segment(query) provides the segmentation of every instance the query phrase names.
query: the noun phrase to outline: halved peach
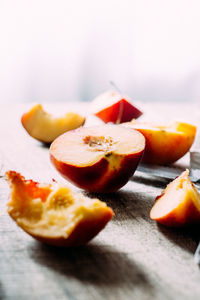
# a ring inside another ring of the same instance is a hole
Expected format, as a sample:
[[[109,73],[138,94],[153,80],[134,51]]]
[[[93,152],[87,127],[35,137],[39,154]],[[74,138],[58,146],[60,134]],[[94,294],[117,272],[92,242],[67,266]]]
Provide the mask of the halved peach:
[[[138,131],[114,125],[102,125],[100,126],[88,127],[82,128],[68,132],[60,136],[51,144],[50,151],[50,157],[53,164],[60,174],[77,186],[83,189],[94,192],[107,192],[116,191],[126,184],[130,177],[133,175],[142,156],[145,145],[145,139]]]
[[[186,123],[178,122],[176,121],[168,125],[161,125],[145,122],[141,123],[134,120],[129,123],[122,124],[125,126],[127,126],[137,130],[143,134],[146,140],[146,145],[144,154],[143,158],[143,162],[147,163],[154,164],[164,165],[172,163],[176,161],[186,154],[190,149],[194,141],[196,133],[196,126]]]
[[[50,143],[56,138],[60,135],[67,131],[77,128],[83,125],[85,121],[85,117],[82,116],[76,113],[70,112],[67,113],[62,117],[57,118],[46,112],[43,108],[41,104],[36,104],[38,105],[33,106],[30,110],[22,115],[21,122],[23,126],[29,134],[29,135],[38,140],[45,143]]]
[[[79,193],[74,192],[68,187],[54,182],[48,185],[40,184],[31,180],[27,180],[22,176],[14,171],[8,171],[6,175],[11,188],[10,199],[8,205],[8,213],[17,224],[26,232],[38,240],[50,244],[58,246],[73,246],[82,245],[86,243],[99,233],[105,226],[114,214],[111,208],[110,208],[103,202],[97,199],[91,199]]]
[[[91,110],[93,114],[94,114],[106,123],[111,122],[117,124],[130,121],[134,118],[136,119],[143,114],[142,113],[137,107],[136,107],[132,104],[129,98],[122,95],[113,91],[109,91],[102,94],[95,98],[91,104]]]
[[[167,226],[173,227],[177,227],[194,224],[196,223],[200,223],[200,195],[198,191],[194,185],[191,181],[189,177],[189,170],[186,170],[178,177],[170,183],[162,193],[161,195],[156,198],[156,201],[150,212],[150,218],[158,222]]]

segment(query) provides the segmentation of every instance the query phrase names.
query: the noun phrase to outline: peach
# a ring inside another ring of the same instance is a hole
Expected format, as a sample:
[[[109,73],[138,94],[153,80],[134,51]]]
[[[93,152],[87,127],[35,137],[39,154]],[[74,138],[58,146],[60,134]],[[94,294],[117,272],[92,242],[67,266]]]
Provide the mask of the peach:
[[[200,195],[198,191],[194,185],[191,181],[189,177],[189,170],[186,170],[178,177],[169,184],[165,189],[160,196],[157,197],[154,205],[151,210],[150,214],[150,218],[158,222],[167,226],[174,227],[179,227],[193,224],[200,223]]]
[[[193,125],[176,121],[168,125],[163,125],[163,126],[151,123],[146,122],[141,123],[134,120],[129,123],[122,124],[125,126],[127,126],[137,130],[143,134],[146,140],[146,145],[144,154],[143,158],[143,162],[147,163],[152,164],[164,165],[172,163],[176,161],[185,155],[190,149],[194,141],[196,133],[196,127]]]
[[[137,108],[133,105],[128,97],[125,97],[120,94],[113,91],[109,91],[99,95],[99,96],[94,99],[91,105],[91,109],[93,113],[103,121],[106,123],[111,122],[117,124],[130,121],[134,118],[136,119],[143,114],[142,113],[142,112]]]
[[[60,135],[67,131],[77,128],[83,125],[85,121],[84,117],[76,113],[70,112],[67,113],[62,117],[57,118],[44,111],[44,110],[41,104],[37,104],[31,108],[31,110],[27,112],[22,115],[21,122],[24,128],[25,128],[29,135],[38,140],[45,143],[50,143],[56,138]]]
[[[133,175],[142,156],[145,145],[145,140],[142,134],[137,131],[115,125],[100,125],[102,126],[86,127],[74,130],[66,133],[57,138],[51,145],[50,150],[50,158],[53,164],[63,177],[64,177],[80,188],[93,192],[112,192],[117,190],[127,183],[130,177]]]
[[[103,202],[97,199],[91,199],[85,196],[80,193],[74,192],[67,186],[61,185],[54,181],[53,183],[47,185],[38,183],[31,180],[27,180],[22,176],[14,171],[8,171],[6,174],[11,190],[8,206],[8,213],[17,224],[27,233],[38,240],[52,245],[61,246],[75,246],[85,244],[100,232],[107,224],[114,214],[111,208],[110,208]]]

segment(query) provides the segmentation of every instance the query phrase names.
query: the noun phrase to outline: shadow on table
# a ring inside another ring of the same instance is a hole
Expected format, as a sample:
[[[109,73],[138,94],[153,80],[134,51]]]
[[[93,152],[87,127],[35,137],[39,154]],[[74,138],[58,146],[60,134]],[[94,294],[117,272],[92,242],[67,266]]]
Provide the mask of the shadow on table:
[[[175,244],[176,244],[190,253],[194,253],[200,240],[200,234],[198,225],[187,228],[169,228],[159,224],[157,226],[159,231],[163,234],[171,241]]]
[[[128,256],[124,253],[120,253],[110,248],[95,244],[91,244],[86,246],[71,248],[61,248],[50,246],[35,242],[29,249],[30,256],[38,263],[49,268],[51,268],[55,271],[63,275],[74,277],[81,281],[100,286],[108,286],[123,287],[129,286],[134,287],[142,286],[142,289],[147,289],[151,294],[152,287],[146,275],[134,261],[130,260]]]
[[[0,299],[3,299],[1,300],[6,299],[6,297],[4,289],[2,284],[0,281]]]
[[[154,177],[146,176],[140,176],[134,175],[130,180],[134,182],[150,186],[158,188],[160,188],[164,189],[171,180],[169,180],[165,178],[162,178],[158,177],[160,178],[153,176]]]
[[[51,143],[39,142],[38,145],[38,147],[49,150]]]
[[[103,194],[97,194],[87,193],[88,196],[92,198],[96,197],[103,201],[107,203],[107,205],[111,207],[115,213],[115,215],[113,219],[113,222],[117,221],[115,222],[131,219],[136,221],[141,218],[147,222],[151,222],[149,217],[149,213],[152,206],[153,206],[154,198],[151,194],[144,192],[138,192],[122,190],[115,193]]]

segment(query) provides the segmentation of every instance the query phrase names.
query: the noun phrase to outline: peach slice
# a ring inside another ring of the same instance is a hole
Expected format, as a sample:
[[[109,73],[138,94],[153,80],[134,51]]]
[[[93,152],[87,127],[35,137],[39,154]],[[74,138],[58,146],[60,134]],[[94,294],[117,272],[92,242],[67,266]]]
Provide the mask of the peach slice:
[[[150,212],[150,218],[157,221],[159,223],[172,227],[179,227],[196,223],[200,223],[200,195],[198,191],[194,185],[191,181],[189,177],[189,170],[186,170],[178,177],[170,183],[162,193],[161,195],[156,198],[156,201]]]
[[[113,91],[109,91],[99,95],[99,96],[94,99],[91,105],[91,109],[93,113],[103,121],[106,123],[111,122],[117,124],[130,121],[134,118],[136,119],[143,114],[142,113],[142,112],[132,104],[131,103],[129,98],[125,97],[120,94]]]
[[[38,140],[45,143],[50,143],[56,138],[60,135],[67,131],[78,128],[83,125],[85,121],[84,117],[76,113],[70,112],[66,113],[63,117],[56,118],[49,114],[50,113],[45,112],[41,104],[37,104],[31,108],[31,110],[26,113],[22,114],[21,122],[23,126],[29,134],[29,135]]]
[[[46,185],[40,184],[31,180],[27,180],[22,176],[14,171],[8,171],[6,174],[11,189],[10,198],[8,205],[8,213],[17,224],[26,232],[38,240],[52,245],[61,246],[73,246],[82,245],[86,243],[99,233],[105,226],[114,214],[111,208],[110,208],[103,202],[97,199],[91,199],[79,193],[73,192],[69,187],[53,182],[52,184]]]
[[[60,136],[51,144],[50,151],[50,158],[53,164],[60,174],[77,186],[83,189],[93,192],[112,192],[117,190],[127,183],[130,177],[133,175],[142,156],[145,145],[145,140],[142,134],[137,131],[115,125],[100,125],[102,126],[87,127],[68,132]]]
[[[160,125],[149,123],[141,123],[134,120],[129,123],[125,123],[124,125],[130,127],[137,130],[143,134],[146,140],[146,144],[145,151],[143,158],[143,162],[147,163],[154,164],[164,165],[172,163],[176,161],[186,154],[190,149],[194,141],[196,133],[196,126],[186,123],[178,122],[174,122],[168,125]]]

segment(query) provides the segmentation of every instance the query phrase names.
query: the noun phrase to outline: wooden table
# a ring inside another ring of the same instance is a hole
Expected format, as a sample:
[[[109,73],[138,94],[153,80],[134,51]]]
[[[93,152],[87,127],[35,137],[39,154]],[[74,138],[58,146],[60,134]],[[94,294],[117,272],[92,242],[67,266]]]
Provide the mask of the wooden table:
[[[158,179],[150,177],[137,171],[127,185],[118,192],[104,196],[98,196],[109,204],[115,212],[115,217],[101,233],[86,246],[77,248],[67,249],[54,248],[37,242],[22,231],[10,218],[6,212],[6,206],[9,190],[7,183],[1,178],[0,183],[0,299],[59,299],[96,299],[139,299],[143,300],[148,299],[182,299],[200,299],[200,270],[193,260],[193,255],[198,243],[200,235],[200,230],[175,230],[159,226],[149,218],[149,213],[155,198],[168,183],[165,179]],[[27,105],[23,104],[13,105],[0,105],[0,150],[2,167],[1,171],[2,175],[5,170],[12,169],[19,171],[26,177],[45,182],[50,181],[52,177],[60,181],[65,182],[51,165],[49,161],[48,148],[27,135],[20,122],[21,115],[27,109]],[[196,110],[190,105],[173,104],[169,105],[154,104],[146,104],[147,116],[168,119],[174,117],[184,117],[186,121],[195,120],[194,114]],[[87,111],[87,104],[67,104],[51,104],[50,109],[67,110],[72,108],[82,111]]]

